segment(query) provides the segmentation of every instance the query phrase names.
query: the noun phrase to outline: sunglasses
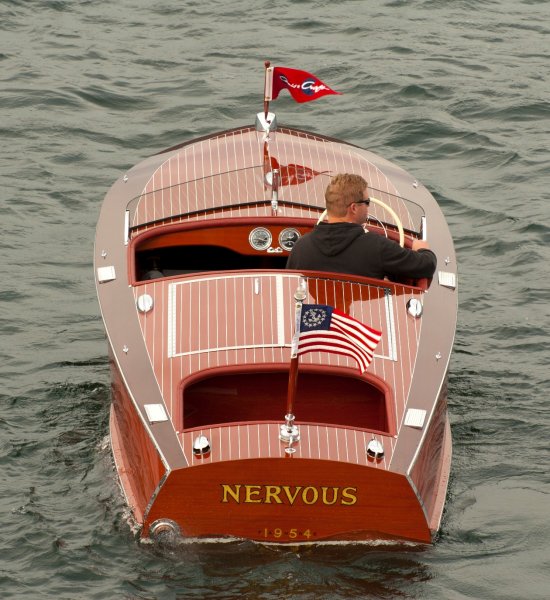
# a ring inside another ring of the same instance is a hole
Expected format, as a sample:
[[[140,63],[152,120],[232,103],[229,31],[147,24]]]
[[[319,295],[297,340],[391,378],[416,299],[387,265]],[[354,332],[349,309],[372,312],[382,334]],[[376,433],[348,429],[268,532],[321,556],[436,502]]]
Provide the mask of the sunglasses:
[[[365,204],[367,206],[371,205],[370,204],[370,198],[369,198],[354,202],[352,203],[359,204]]]

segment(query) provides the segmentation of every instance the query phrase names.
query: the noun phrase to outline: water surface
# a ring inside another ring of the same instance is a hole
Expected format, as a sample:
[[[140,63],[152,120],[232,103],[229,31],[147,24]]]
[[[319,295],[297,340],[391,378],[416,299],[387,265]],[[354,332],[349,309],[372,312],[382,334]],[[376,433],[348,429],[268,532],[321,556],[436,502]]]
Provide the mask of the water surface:
[[[397,0],[381,2],[310,0],[263,2],[132,1],[3,0],[0,6],[0,119],[1,331],[0,495],[1,535],[0,587],[3,598],[103,599],[230,598],[316,598],[539,599],[548,598],[550,556],[549,395],[550,277],[549,178],[550,90],[548,85],[550,6],[545,0]],[[105,191],[122,172],[151,153],[200,135],[253,122],[262,105],[263,61],[313,72],[343,94],[299,106],[283,95],[272,105],[280,122],[344,139],[373,150],[405,168],[434,192],[451,226],[460,263],[460,314],[450,379],[449,404],[454,442],[452,479],[440,537],[433,547],[347,545],[293,549],[259,546],[246,542],[212,545],[157,546],[136,542],[115,478],[108,445],[109,375],[104,336],[93,284],[92,258],[95,223]]]

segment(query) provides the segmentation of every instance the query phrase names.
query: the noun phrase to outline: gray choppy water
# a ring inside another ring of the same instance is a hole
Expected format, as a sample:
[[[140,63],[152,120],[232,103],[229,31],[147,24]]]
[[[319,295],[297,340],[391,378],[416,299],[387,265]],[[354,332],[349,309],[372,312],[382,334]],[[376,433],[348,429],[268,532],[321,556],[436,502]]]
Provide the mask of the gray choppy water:
[[[540,599],[549,597],[550,530],[549,423],[549,161],[550,108],[548,83],[550,7],[546,0],[398,0],[375,3],[319,0],[260,2],[133,1],[3,0],[0,4],[0,178],[1,260],[0,317],[1,348],[0,477],[0,586],[2,598],[319,598]],[[115,481],[106,437],[109,400],[109,379],[104,338],[93,286],[91,259],[95,224],[103,194],[122,171],[151,153],[195,136],[251,122],[261,105],[263,60],[312,71],[344,94],[299,107],[283,96],[273,106],[281,121],[366,146],[405,167],[435,192],[449,220],[460,260],[460,318],[449,386],[454,444],[452,481],[440,539],[430,548],[335,546],[295,551],[237,543],[214,546],[183,545],[175,548],[138,544],[133,537]]]

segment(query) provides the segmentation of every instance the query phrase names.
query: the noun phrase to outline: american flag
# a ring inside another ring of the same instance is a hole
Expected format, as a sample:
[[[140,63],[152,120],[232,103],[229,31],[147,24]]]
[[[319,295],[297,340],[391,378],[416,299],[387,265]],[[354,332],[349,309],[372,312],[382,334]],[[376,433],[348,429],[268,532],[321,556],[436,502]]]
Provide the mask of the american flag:
[[[350,356],[356,360],[361,372],[365,372],[373,358],[374,350],[381,338],[382,333],[362,323],[339,310],[330,306],[314,304],[303,304],[300,319],[299,336],[297,344],[297,355],[318,351],[330,352]]]

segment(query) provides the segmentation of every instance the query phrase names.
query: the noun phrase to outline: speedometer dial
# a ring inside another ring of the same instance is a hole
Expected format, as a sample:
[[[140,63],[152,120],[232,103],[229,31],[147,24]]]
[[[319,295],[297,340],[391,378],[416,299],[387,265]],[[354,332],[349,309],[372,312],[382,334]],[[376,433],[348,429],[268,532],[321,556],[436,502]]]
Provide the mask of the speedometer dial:
[[[252,247],[256,250],[260,251],[265,250],[270,247],[272,240],[272,236],[269,230],[263,227],[259,227],[254,229],[250,233],[249,238],[249,242]]]

